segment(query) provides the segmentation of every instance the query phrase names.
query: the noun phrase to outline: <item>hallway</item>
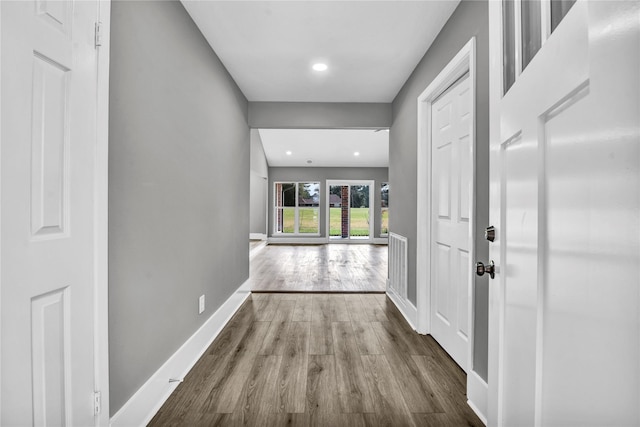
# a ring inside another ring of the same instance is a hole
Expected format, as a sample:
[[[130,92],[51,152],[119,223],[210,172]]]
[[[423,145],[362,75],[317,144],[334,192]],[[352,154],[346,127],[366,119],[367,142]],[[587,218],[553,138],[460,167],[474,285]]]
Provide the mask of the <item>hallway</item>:
[[[325,245],[268,245],[260,249],[252,256],[250,264],[251,291],[266,292],[384,292],[386,288],[387,270],[387,257],[388,249],[386,245],[334,244]]]
[[[483,426],[466,402],[465,387],[467,377],[430,336],[421,336],[412,331],[395,307],[384,295],[364,294],[273,294],[262,293],[251,295],[151,421],[150,426],[184,425],[231,426],[241,425],[254,426],[406,426]]]

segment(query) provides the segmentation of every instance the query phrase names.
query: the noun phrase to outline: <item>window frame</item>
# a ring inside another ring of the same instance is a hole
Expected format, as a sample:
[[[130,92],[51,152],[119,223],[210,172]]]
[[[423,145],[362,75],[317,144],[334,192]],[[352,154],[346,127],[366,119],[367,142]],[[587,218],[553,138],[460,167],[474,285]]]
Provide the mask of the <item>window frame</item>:
[[[384,182],[380,182],[380,186],[380,237],[388,237],[389,233],[389,226],[387,222],[387,231],[385,234],[383,231],[383,209],[386,208],[389,213],[389,192],[390,186],[388,181]],[[387,189],[387,206],[383,206],[383,200],[382,196],[385,185]]]
[[[273,212],[273,228],[272,235],[280,237],[291,237],[295,236],[314,237],[320,236],[320,212],[322,200],[321,182],[312,180],[308,181],[273,181],[273,200],[272,204]],[[318,187],[318,206],[299,206],[299,189],[301,184],[316,184]],[[301,209],[307,210],[316,209],[318,218],[317,223],[317,231],[308,233],[300,232],[300,226],[299,222]],[[294,206],[278,206],[277,198],[278,184],[292,184],[295,186],[294,195]],[[285,209],[292,209],[294,212],[294,231],[290,233],[282,231],[278,231],[278,212],[280,209],[283,213],[283,222]]]
[[[501,48],[503,60],[501,66],[501,73],[502,97],[506,96],[509,92],[511,87],[518,81],[524,71],[535,59],[539,51],[541,51],[545,44],[570,11],[575,3],[575,2],[569,7],[560,21],[559,20],[556,28],[552,28],[552,9],[551,4],[552,0],[540,0],[540,46],[525,67],[523,67],[523,53],[522,26],[523,28],[522,5],[524,0],[500,0],[500,6],[502,18]],[[504,30],[506,18],[504,4],[507,1],[513,3],[512,14],[514,33],[514,57],[510,58],[515,66],[514,80],[509,87],[505,87],[505,71],[506,67],[505,48],[505,37]]]

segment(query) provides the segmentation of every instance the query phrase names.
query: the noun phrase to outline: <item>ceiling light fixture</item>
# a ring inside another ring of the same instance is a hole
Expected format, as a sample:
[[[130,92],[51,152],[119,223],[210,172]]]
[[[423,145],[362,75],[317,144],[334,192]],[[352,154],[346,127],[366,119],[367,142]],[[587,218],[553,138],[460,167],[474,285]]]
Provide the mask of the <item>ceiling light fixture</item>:
[[[312,66],[313,70],[318,71],[325,71],[329,68],[328,67],[326,64],[322,63],[317,63]]]
[[[354,152],[354,156],[358,156],[361,154],[358,152]]]
[[[286,155],[292,155],[292,152],[290,151],[286,151]]]

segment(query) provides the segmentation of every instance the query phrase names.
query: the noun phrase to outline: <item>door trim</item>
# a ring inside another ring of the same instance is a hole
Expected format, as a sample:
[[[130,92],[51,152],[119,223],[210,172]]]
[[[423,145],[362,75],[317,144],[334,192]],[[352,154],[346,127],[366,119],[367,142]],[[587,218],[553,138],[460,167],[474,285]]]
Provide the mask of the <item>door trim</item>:
[[[2,279],[1,244],[0,246],[0,384],[2,384],[2,318]],[[3,6],[0,1],[0,100],[2,100],[2,57],[2,14]],[[2,155],[2,102],[0,102],[0,202],[2,199],[2,161],[1,163]],[[2,241],[2,217],[0,214],[0,241]],[[2,397],[1,386],[0,389],[0,414],[2,414]]]
[[[502,426],[501,392],[503,388],[501,383],[500,366],[502,357],[500,340],[502,323],[502,295],[497,286],[489,286],[488,337],[488,382],[492,385],[487,397],[487,418],[493,425]],[[497,2],[489,2],[489,58],[490,64],[496,64],[489,69],[489,117],[490,147],[494,140],[500,139],[500,103],[503,93],[503,70],[502,45],[503,41],[502,4]],[[489,190],[494,197],[489,199],[490,213],[500,204],[501,197],[498,188]],[[497,261],[498,265],[502,265],[502,249],[496,251],[493,247],[490,251],[490,259]],[[499,160],[500,153],[490,150],[490,165]],[[497,178],[495,168],[490,168],[489,182]],[[490,221],[502,221],[501,218],[492,217]],[[516,43],[516,49],[520,50],[520,46]]]
[[[432,105],[437,98],[458,79],[468,72],[471,96],[471,112],[473,119],[471,138],[472,154],[474,158],[472,176],[475,176],[475,151],[476,139],[475,132],[476,128],[475,107],[476,94],[475,85],[475,37],[473,37],[458,53],[423,92],[417,98],[418,106],[417,189],[417,259],[422,261],[416,263],[417,300],[418,316],[418,333],[427,334],[431,331],[430,317],[431,313],[430,305],[431,283],[430,279],[431,261],[431,252],[430,248],[431,236],[431,200],[430,196],[431,184],[431,147],[432,143],[431,128],[431,115]],[[475,189],[474,187],[472,209],[470,223],[472,237],[475,231]],[[470,245],[470,260],[474,259],[475,247]],[[473,324],[470,332],[473,337]]]
[[[476,148],[476,45],[475,37],[472,37],[421,94],[417,98],[418,123],[417,170],[417,252],[416,275],[417,307],[417,331],[422,334],[429,334],[432,328],[431,321],[431,308],[430,304],[432,288],[430,275],[431,267],[431,196],[431,152],[432,144],[431,123],[432,105],[441,94],[459,79],[468,73],[471,102],[472,127],[471,135],[473,191],[471,201],[469,259],[472,265],[475,259],[476,209],[476,162],[475,158]],[[473,274],[474,267],[469,265],[470,279],[468,313],[470,324],[470,332],[468,349],[467,384],[469,404],[482,420],[486,420],[486,404],[489,387],[473,369],[474,327],[474,307],[475,301],[473,287],[475,282]]]
[[[268,171],[266,176],[262,176],[263,181],[263,186],[262,191],[264,192],[265,202],[264,234],[262,240],[268,240],[269,232],[269,208],[270,210],[269,203],[270,205],[269,196],[269,184]]]
[[[100,392],[101,408],[100,413],[95,416],[95,426],[108,426],[110,409],[109,400],[109,378],[108,289],[108,184],[109,178],[108,169],[109,147],[109,83],[110,41],[110,15],[111,7],[110,0],[98,0],[97,20],[101,27],[101,45],[98,49],[97,57],[96,142],[96,162],[94,182],[94,215],[95,225],[94,232],[95,256],[94,283],[94,383],[95,391]]]

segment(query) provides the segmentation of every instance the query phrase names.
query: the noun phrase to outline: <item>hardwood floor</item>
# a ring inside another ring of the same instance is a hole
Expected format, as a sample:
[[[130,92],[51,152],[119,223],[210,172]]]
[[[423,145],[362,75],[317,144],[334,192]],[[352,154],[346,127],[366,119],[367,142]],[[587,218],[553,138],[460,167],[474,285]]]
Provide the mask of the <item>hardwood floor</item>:
[[[316,294],[258,293],[250,296],[152,420],[149,426],[328,426],[483,426],[481,422],[467,405],[465,393],[466,375],[430,336],[421,336],[412,331],[390,300],[380,294]]]
[[[263,240],[250,240],[249,244],[250,246],[250,251],[251,251],[257,247],[265,243],[264,242]]]
[[[263,248],[251,258],[250,273],[252,290],[258,292],[384,292],[386,287],[387,269],[387,245],[330,244],[327,245],[269,245]]]

